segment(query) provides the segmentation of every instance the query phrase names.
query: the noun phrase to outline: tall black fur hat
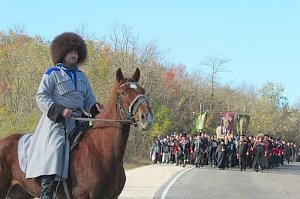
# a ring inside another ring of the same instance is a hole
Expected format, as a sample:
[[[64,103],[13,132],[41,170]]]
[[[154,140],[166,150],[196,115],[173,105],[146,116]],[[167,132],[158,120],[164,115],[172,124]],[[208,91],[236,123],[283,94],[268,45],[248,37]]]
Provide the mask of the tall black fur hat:
[[[77,64],[84,63],[85,60],[87,56],[87,48],[84,40],[78,35],[74,33],[70,32],[65,32],[55,37],[51,45],[51,50],[52,60],[55,66],[58,63],[63,63],[64,58],[66,54],[75,49],[78,53],[78,60]]]

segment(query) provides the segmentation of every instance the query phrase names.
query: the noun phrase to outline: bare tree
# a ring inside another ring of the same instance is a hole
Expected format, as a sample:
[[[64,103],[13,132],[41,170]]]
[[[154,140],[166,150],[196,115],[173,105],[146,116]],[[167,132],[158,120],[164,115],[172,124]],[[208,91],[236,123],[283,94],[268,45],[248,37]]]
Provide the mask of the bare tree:
[[[137,64],[137,52],[138,44],[137,46],[138,36],[134,35],[131,27],[123,25],[121,26],[117,24],[112,27],[112,28],[111,32],[109,36],[109,39],[112,46],[112,50],[116,56],[115,58],[116,62],[116,64],[120,67],[130,69],[135,68]]]
[[[210,72],[208,73],[208,77],[210,82],[211,92],[211,109],[213,109],[214,105],[214,96],[217,79],[218,74],[223,72],[227,72],[225,68],[225,64],[229,62],[229,60],[220,58],[220,56],[213,57],[209,57],[207,55],[203,61],[201,61],[201,65],[210,68]]]

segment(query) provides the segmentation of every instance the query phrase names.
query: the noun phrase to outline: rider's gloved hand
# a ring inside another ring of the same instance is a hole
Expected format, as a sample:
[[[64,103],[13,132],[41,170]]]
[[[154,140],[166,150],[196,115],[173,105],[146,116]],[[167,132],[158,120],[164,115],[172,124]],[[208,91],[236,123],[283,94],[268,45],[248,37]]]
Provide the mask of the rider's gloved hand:
[[[90,112],[93,118],[98,114],[104,109],[104,105],[99,103],[100,102],[98,102],[94,104],[91,108]]]

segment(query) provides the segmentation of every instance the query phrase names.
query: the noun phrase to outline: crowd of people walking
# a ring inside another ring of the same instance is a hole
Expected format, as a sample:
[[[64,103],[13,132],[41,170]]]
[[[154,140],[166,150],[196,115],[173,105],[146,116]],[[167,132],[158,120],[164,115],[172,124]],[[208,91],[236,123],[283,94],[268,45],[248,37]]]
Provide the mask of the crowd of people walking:
[[[287,142],[281,138],[276,138],[272,137],[268,134],[259,134],[256,136],[250,136],[229,134],[219,138],[207,134],[202,132],[196,135],[192,135],[184,132],[179,134],[174,133],[165,137],[159,136],[155,140],[150,151],[150,157],[153,163],[172,164],[180,165],[184,167],[188,164],[193,165],[197,168],[203,167],[205,165],[212,167],[216,167],[220,169],[227,169],[235,167],[239,168],[242,172],[248,169],[252,169],[257,172],[283,165],[285,163],[289,164],[290,162],[299,161],[300,153],[300,147],[297,147],[293,142]]]

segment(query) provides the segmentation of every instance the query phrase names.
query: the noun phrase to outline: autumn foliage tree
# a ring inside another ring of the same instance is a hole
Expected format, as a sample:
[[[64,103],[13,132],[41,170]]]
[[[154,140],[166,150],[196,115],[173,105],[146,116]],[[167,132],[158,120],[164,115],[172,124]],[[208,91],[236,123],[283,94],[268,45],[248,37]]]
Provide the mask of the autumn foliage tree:
[[[224,71],[228,60],[220,57],[208,57],[201,63],[211,69],[210,73],[204,73],[200,71],[187,72],[184,64],[165,64],[166,51],[160,49],[156,41],[141,44],[130,27],[122,26],[116,26],[111,30],[110,34],[102,39],[85,38],[88,50],[88,58],[85,64],[80,67],[88,76],[93,89],[98,100],[105,104],[111,91],[112,86],[115,80],[115,72],[120,66],[125,74],[130,74],[138,67],[142,72],[140,83],[145,88],[154,112],[155,118],[154,128],[149,133],[143,133],[133,127],[128,140],[128,146],[126,152],[126,160],[136,156],[147,156],[154,137],[182,131],[190,132],[193,128],[193,119],[192,112],[199,111],[199,105],[202,104],[202,110],[210,111],[210,118],[205,129],[207,133],[213,134],[220,120],[219,112],[229,110],[238,112],[247,111],[251,116],[249,134],[254,135],[267,132],[277,136],[283,137],[288,140],[292,140],[300,144],[299,129],[299,107],[290,107],[287,100],[283,95],[283,87],[277,83],[267,82],[260,90],[248,85],[239,85],[235,87],[231,85],[222,85],[218,80],[218,74]],[[0,131],[1,137],[17,132],[33,132],[41,114],[35,102],[35,95],[41,78],[46,69],[52,66],[49,48],[49,41],[44,40],[41,36],[29,36],[24,29],[10,29],[0,32]]]

